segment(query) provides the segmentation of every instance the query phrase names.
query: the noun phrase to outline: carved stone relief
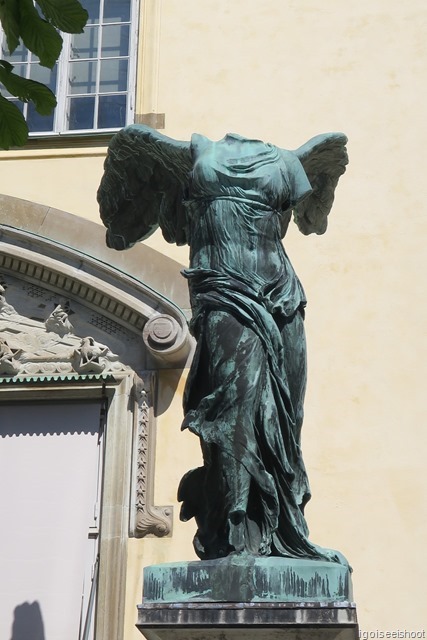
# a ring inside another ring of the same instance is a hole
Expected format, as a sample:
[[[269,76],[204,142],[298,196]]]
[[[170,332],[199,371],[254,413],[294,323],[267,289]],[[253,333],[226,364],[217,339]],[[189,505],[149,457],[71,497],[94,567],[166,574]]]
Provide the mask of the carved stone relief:
[[[45,322],[45,326],[47,331],[56,333],[62,337],[74,331],[73,327],[68,317],[68,313],[63,309],[61,305],[57,305],[54,310],[50,315]]]
[[[5,291],[5,289],[0,283],[0,314],[2,314],[5,316],[15,314],[16,312],[12,305],[11,305],[7,303],[4,295]]]
[[[15,376],[19,371],[20,367],[20,363],[15,358],[20,355],[22,349],[12,349],[6,341],[0,337],[0,375],[10,375]]]
[[[131,534],[135,537],[143,537],[150,534],[162,537],[171,534],[172,528],[173,506],[154,506],[154,464],[155,442],[155,421],[153,407],[153,398],[155,390],[155,375],[147,371],[143,376],[135,378],[134,392],[137,409],[137,417],[135,431],[136,448],[134,477],[136,501],[135,500],[136,509],[131,518]]]
[[[20,315],[6,301],[3,288],[0,313],[0,376],[30,376],[51,374],[90,373],[117,373],[130,371],[108,347],[95,341],[93,337],[81,337],[73,335],[73,328],[68,319],[68,315],[59,304],[44,322]]]
[[[89,336],[81,339],[80,347],[74,351],[74,366],[77,371],[81,373],[85,373],[89,372],[94,373],[99,373],[107,369],[110,363],[118,361],[118,356],[112,353],[108,347],[95,341],[94,338]]]
[[[133,369],[144,359],[145,346],[141,337],[102,314],[101,310],[95,311],[78,301],[54,292],[40,285],[34,285],[9,274],[0,275],[3,282],[0,304],[0,333],[11,348],[21,347],[23,351],[20,357],[21,362],[29,363],[32,359],[31,354],[49,364],[48,369],[50,373],[86,372],[97,373],[106,370],[118,370],[115,363],[119,361]],[[56,369],[51,366],[55,358],[58,365]]]

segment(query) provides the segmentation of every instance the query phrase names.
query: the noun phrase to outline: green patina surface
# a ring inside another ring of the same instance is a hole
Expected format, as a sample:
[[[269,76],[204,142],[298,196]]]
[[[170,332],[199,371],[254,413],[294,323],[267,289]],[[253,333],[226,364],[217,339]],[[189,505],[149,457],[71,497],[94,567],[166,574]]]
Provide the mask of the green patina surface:
[[[183,425],[200,438],[204,465],[185,474],[178,491],[182,520],[196,519],[195,551],[203,561],[245,552],[247,557],[270,556],[342,563],[346,572],[347,561],[338,551],[321,548],[309,540],[304,508],[311,495],[300,445],[306,377],[306,347],[303,322],[306,302],[305,293],[282,244],[292,214],[302,233],[324,233],[339,177],[345,170],[347,159],[344,134],[327,134],[315,137],[294,152],[254,139],[230,133],[217,142],[195,133],[190,142],[177,142],[145,126],[129,126],[112,139],[105,165],[105,172],[98,194],[102,219],[107,227],[108,246],[123,250],[160,227],[167,241],[190,246],[190,268],[182,273],[188,280],[193,314],[191,328],[198,344],[185,391]],[[285,570],[306,588],[317,577],[303,573],[297,565]],[[253,566],[267,580],[277,574],[273,563],[265,574],[258,558]],[[326,584],[327,573],[322,568],[319,581]],[[240,567],[241,579],[249,569]]]
[[[303,602],[351,602],[353,597],[349,570],[341,564],[318,560],[302,560],[266,557],[256,557],[246,554],[240,554],[217,560],[174,563],[150,566],[144,569],[143,603],[204,602],[285,602],[290,603]]]

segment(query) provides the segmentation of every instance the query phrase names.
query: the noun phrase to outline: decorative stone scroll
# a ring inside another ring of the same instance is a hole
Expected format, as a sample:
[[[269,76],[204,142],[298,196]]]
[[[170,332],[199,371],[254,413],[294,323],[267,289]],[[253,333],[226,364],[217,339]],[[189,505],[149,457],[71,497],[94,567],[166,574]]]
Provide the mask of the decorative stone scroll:
[[[141,377],[136,378],[134,388],[135,399],[137,406],[135,466],[134,476],[135,488],[135,512],[131,520],[131,529],[130,534],[135,537],[140,538],[151,534],[162,538],[172,533],[173,506],[154,506],[154,465],[155,443],[155,421],[153,409],[153,400],[155,384],[155,374],[148,372]]]
[[[167,314],[156,314],[146,321],[142,334],[144,343],[148,350],[157,360],[172,361],[180,359],[182,350],[186,340],[185,332],[175,318]]]

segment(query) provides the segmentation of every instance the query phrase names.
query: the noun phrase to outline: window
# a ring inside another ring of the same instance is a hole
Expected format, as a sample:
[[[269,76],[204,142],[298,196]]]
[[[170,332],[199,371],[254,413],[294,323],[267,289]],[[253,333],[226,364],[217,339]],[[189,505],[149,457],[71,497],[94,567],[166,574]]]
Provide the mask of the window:
[[[22,45],[9,55],[4,41],[2,48],[2,56],[13,64],[15,73],[46,84],[57,96],[58,104],[52,116],[40,116],[31,104],[25,104],[9,96],[19,107],[25,116],[31,133],[53,133],[116,130],[133,121],[136,50],[136,0],[86,0],[82,2],[89,14],[89,19],[83,33],[77,35],[63,34],[64,42],[60,59],[52,70],[39,66],[37,58]]]
[[[97,532],[104,441],[101,400],[48,403],[32,402],[27,401],[16,404],[0,404],[0,474],[2,485],[8,482],[8,490],[2,497],[2,523],[0,538],[3,552],[0,562],[2,579],[0,587],[0,637],[9,639],[11,627],[13,638],[28,636],[34,638],[58,638],[62,640],[93,638],[93,634],[83,636],[83,628],[93,632],[95,610],[91,604],[90,592],[96,589],[98,545]]]

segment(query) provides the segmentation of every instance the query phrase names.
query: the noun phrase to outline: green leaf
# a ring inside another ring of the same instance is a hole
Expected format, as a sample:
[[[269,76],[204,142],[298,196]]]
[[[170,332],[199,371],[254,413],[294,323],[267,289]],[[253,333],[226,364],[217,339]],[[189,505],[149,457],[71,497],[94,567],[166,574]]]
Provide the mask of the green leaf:
[[[15,105],[0,94],[0,148],[4,149],[8,149],[12,146],[22,147],[26,142],[28,137],[28,128],[24,118],[21,112]]]
[[[41,19],[31,0],[18,0],[20,5],[21,14],[20,27],[20,31],[22,39],[26,47],[38,56],[41,65],[49,68],[53,68],[61,52],[62,46],[62,38],[53,26],[45,20]]]
[[[13,69],[14,68],[12,64],[9,62],[5,60],[0,60],[0,64],[6,71],[11,72]]]
[[[0,60],[0,81],[12,95],[25,102],[32,101],[38,113],[42,115],[50,115],[57,104],[55,96],[50,89],[43,84],[36,81],[24,78],[12,72],[13,67],[5,61]]]
[[[0,0],[0,21],[4,32],[6,36],[9,51],[11,54],[15,50],[19,43],[19,10],[17,0]]]
[[[69,33],[82,33],[88,19],[88,13],[82,6],[78,0],[36,0],[47,20],[56,27],[62,31]]]

